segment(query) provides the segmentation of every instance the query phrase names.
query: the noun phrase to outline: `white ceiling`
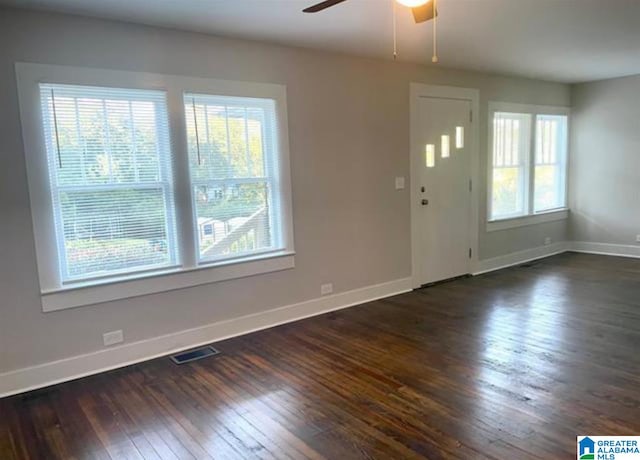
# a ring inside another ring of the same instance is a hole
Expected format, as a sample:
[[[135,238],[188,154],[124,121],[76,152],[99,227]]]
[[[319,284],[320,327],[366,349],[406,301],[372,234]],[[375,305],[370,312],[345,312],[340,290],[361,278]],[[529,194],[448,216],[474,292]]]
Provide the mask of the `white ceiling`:
[[[586,81],[640,73],[640,0],[438,0],[439,17],[438,35],[440,66],[530,77],[565,82]],[[300,10],[316,2],[312,0],[0,0],[3,4],[109,18],[228,36],[249,38],[282,44],[332,50],[352,54],[390,59],[392,52],[392,0],[350,0],[317,14],[303,14]],[[399,60],[430,63],[432,40],[432,22],[414,25],[409,9],[398,6]]]

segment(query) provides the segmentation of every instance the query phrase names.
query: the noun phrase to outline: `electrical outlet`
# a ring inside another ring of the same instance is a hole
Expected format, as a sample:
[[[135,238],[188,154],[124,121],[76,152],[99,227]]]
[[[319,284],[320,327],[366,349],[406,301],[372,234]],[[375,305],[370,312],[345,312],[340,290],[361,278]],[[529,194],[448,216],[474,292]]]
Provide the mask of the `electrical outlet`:
[[[332,293],[333,293],[333,287],[332,283],[329,283],[321,285],[321,295],[328,295]]]
[[[103,340],[104,346],[110,346],[119,343],[123,342],[124,338],[122,330],[118,330],[109,332],[103,334]]]
[[[550,245],[552,241],[553,240],[549,237],[545,237],[544,241],[544,245]]]

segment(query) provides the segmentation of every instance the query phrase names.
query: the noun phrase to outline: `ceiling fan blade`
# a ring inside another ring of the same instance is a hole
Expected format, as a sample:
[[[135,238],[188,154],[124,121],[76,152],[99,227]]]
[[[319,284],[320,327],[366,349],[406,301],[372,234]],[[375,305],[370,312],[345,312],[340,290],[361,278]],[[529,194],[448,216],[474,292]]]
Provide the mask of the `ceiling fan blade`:
[[[433,0],[424,5],[419,7],[412,8],[412,12],[416,23],[420,23],[425,22],[434,18],[434,11]]]
[[[308,13],[315,13],[343,2],[347,0],[326,0],[314,5],[310,7],[304,9],[303,12]]]

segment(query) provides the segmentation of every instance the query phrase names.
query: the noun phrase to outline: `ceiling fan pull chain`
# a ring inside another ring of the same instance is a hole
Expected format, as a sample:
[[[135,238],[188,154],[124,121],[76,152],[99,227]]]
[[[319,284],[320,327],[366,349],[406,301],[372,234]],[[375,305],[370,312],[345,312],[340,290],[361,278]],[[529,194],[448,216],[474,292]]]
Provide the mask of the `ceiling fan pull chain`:
[[[393,59],[396,60],[397,58],[397,31],[396,10],[396,0],[391,0],[393,8]]]
[[[438,63],[437,46],[437,19],[438,21],[437,14],[437,0],[432,0],[433,6],[433,50],[432,63]]]

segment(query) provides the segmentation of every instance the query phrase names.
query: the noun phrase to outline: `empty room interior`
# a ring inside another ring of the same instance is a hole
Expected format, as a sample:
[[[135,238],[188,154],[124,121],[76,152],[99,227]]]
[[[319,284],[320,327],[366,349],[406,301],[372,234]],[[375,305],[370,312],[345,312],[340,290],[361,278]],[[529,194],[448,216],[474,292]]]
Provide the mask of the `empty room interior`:
[[[0,0],[0,459],[529,459],[640,459],[640,0]]]

